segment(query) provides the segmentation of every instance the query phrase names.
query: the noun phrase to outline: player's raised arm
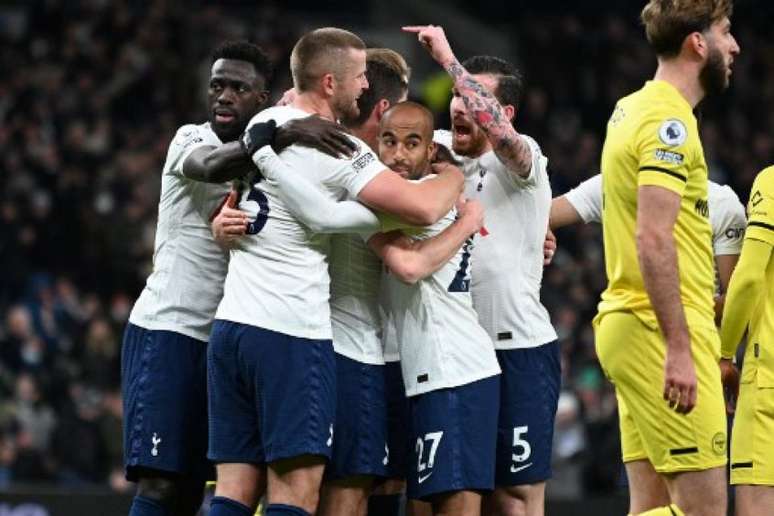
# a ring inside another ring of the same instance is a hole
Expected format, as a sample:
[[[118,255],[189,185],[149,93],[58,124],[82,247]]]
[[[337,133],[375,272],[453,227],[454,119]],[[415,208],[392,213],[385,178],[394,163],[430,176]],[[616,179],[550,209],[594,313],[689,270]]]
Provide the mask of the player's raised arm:
[[[452,51],[442,28],[434,25],[402,27],[404,31],[417,34],[419,40],[428,50],[433,58],[449,73],[453,80],[455,93],[461,96],[467,109],[486,134],[498,158],[512,171],[522,177],[528,177],[532,166],[532,152],[528,144],[517,132],[511,122],[515,111],[513,106],[502,106],[491,92],[468,72],[459,62]]]
[[[469,238],[483,227],[484,211],[479,201],[466,201],[461,209],[459,218],[435,237],[422,240],[414,240],[399,231],[391,231],[387,233],[377,233],[369,239],[368,245],[383,261],[393,274],[403,282],[413,284],[429,276],[438,270],[451,259],[465,242]]]
[[[681,297],[676,244],[673,233],[677,217],[680,212],[681,196],[677,193],[656,185],[641,185],[638,190],[637,203],[637,223],[636,238],[637,252],[644,285],[651,302],[667,346],[665,373],[664,398],[680,412],[690,412],[696,403],[697,379],[691,351],[691,342]]]

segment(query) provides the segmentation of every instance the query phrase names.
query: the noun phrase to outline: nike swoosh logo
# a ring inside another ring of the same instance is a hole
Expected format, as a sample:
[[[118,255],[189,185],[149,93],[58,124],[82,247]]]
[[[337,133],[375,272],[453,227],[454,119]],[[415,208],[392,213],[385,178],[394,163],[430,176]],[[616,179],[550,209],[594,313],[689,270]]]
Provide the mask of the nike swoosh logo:
[[[418,477],[418,484],[421,484],[430,477],[433,473],[433,471],[430,471],[427,475]]]
[[[534,463],[530,463],[517,467],[512,464],[510,469],[511,473],[516,473],[525,469],[531,466]]]

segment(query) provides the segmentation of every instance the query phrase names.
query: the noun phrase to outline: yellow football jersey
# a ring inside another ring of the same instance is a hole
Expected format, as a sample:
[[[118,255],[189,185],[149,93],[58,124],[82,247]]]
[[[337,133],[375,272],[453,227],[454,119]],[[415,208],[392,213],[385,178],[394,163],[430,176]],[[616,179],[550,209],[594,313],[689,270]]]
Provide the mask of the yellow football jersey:
[[[769,259],[766,271],[765,290],[759,303],[751,314],[738,314],[743,317],[749,315],[748,344],[743,374],[747,376],[757,369],[757,383],[759,387],[774,387],[774,260]],[[748,205],[748,228],[744,238],[762,241],[774,246],[774,167],[769,167],[759,174],[753,184]]]
[[[646,324],[655,329],[658,323],[645,287],[639,265],[635,235],[636,229],[638,186],[655,185],[674,191],[683,198],[674,230],[678,260],[681,298],[689,319],[713,320],[713,288],[714,276],[711,227],[709,222],[707,200],[708,178],[707,168],[695,118],[690,105],[674,86],[665,81],[648,81],[642,89],[619,100],[608,123],[601,164],[603,183],[603,207],[602,218],[608,287],[603,293],[599,308],[600,315],[620,311],[631,311]]]

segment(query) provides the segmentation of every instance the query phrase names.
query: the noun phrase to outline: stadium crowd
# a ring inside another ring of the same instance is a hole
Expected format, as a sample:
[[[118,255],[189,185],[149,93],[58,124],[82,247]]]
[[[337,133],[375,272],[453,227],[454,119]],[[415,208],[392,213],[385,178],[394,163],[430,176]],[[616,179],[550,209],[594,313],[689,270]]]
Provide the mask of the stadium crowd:
[[[123,479],[121,456],[120,341],[130,308],[150,270],[161,167],[170,138],[182,123],[204,119],[200,77],[209,67],[209,53],[221,40],[247,37],[263,46],[282,70],[302,23],[284,18],[279,4],[266,4],[245,18],[224,7],[178,8],[159,0],[139,9],[133,2],[41,2],[0,10],[0,58],[7,73],[0,77],[0,349],[0,488],[17,483],[49,482],[66,485],[108,484],[117,491],[130,489]],[[528,78],[518,128],[544,144],[555,196],[597,172],[605,123],[615,100],[642,85],[656,64],[634,17],[543,14],[522,17],[510,24],[515,58]],[[556,494],[600,493],[614,489],[621,473],[615,398],[596,361],[590,324],[605,278],[599,226],[565,229],[558,233],[559,251],[545,274],[542,296],[561,341],[564,378],[555,438]],[[735,65],[732,90],[703,108],[702,132],[712,180],[732,185],[744,203],[755,174],[774,157],[774,43],[764,37],[766,26],[742,12],[733,20],[743,52]],[[278,98],[288,81],[282,74],[271,92]]]

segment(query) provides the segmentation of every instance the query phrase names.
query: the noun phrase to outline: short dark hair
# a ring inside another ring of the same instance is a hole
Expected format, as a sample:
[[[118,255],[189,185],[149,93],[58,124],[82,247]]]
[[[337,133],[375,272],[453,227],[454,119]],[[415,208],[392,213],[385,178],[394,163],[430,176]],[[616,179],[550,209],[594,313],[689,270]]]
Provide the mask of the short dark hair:
[[[493,56],[475,56],[463,61],[462,66],[471,74],[489,74],[495,76],[498,80],[498,85],[494,94],[497,99],[503,106],[508,105],[512,105],[517,109],[521,98],[523,87],[523,79],[522,75],[515,66],[504,60]]]
[[[254,66],[256,73],[263,77],[267,87],[271,83],[273,76],[273,67],[269,58],[262,48],[254,44],[244,41],[227,41],[218,46],[214,52],[212,58],[213,63],[220,59],[224,59],[244,61],[250,63]]]
[[[366,68],[366,77],[370,87],[363,91],[357,102],[360,114],[351,122],[353,127],[361,127],[370,116],[376,104],[382,99],[388,100],[393,106],[409,91],[405,76],[398,68],[391,66],[383,61],[367,57]]]

